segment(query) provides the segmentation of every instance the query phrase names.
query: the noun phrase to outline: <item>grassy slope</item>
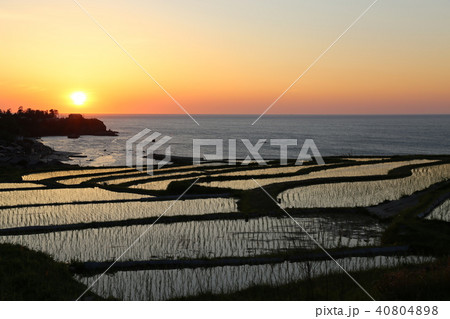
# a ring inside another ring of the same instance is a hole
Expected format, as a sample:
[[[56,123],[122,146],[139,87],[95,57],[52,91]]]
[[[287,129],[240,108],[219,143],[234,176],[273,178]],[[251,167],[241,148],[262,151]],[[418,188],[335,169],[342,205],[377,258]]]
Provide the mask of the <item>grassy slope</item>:
[[[434,220],[429,220],[417,217],[417,215],[433,205],[434,201],[441,196],[450,193],[450,185],[445,182],[442,186],[431,192],[428,192],[422,195],[419,202],[416,206],[404,210],[395,217],[388,228],[383,235],[382,240],[382,244],[387,245],[397,245],[408,244],[416,252],[422,254],[438,256],[450,256],[450,224],[444,221]]]
[[[72,276],[66,264],[56,262],[47,255],[43,253],[33,251],[18,245],[0,244],[0,300],[75,300],[84,292],[86,286],[76,281]],[[100,300],[101,298],[88,291],[84,299],[91,300]]]

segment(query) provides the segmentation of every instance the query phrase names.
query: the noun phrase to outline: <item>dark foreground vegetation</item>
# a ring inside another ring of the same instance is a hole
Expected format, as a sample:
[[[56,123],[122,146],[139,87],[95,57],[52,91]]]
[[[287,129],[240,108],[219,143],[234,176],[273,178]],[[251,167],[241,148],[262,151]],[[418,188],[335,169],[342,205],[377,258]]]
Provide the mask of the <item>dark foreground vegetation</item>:
[[[0,244],[0,300],[75,300],[85,291],[86,286],[76,281],[70,272],[66,264],[56,262],[46,254],[39,252],[32,251],[27,248],[18,245]],[[102,298],[88,291],[84,298],[86,300],[101,300]]]

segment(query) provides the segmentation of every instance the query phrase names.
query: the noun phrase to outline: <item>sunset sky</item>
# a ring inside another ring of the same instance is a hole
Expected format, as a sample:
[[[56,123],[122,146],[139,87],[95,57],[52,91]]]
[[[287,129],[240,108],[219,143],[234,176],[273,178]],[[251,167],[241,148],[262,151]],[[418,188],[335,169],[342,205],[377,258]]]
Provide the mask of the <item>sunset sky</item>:
[[[78,0],[104,27],[158,82],[191,113],[236,113],[259,114],[279,96],[373,1],[369,0],[280,0],[178,0],[158,1],[136,0]],[[270,113],[324,114],[394,113],[450,113],[450,0],[381,0],[272,108]],[[15,108],[20,106],[44,109],[56,108],[62,113],[184,113],[72,0],[0,0],[0,109]],[[79,106],[70,98],[74,92],[85,92],[86,102]]]

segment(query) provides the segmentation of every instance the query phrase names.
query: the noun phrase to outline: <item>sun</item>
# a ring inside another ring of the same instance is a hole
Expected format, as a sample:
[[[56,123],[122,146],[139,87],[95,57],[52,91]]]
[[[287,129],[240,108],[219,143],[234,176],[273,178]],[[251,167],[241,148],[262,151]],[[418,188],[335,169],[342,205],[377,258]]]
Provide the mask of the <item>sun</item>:
[[[83,92],[75,92],[71,94],[71,99],[72,99],[74,104],[77,105],[83,105],[85,102],[87,98],[86,94]]]

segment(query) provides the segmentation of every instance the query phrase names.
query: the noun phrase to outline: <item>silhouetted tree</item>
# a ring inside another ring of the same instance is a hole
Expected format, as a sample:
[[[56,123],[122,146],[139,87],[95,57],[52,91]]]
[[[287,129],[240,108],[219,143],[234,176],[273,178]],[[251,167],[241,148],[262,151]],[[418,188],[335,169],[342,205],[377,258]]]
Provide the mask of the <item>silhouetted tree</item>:
[[[6,111],[0,111],[0,139],[11,139],[17,136],[31,137],[50,136],[73,135],[116,135],[116,132],[107,130],[103,122],[97,119],[86,119],[80,114],[72,114],[67,118],[59,118],[59,114],[57,110],[53,109],[47,110],[34,110],[28,107],[25,111],[21,105],[16,113],[12,113],[10,109]]]

